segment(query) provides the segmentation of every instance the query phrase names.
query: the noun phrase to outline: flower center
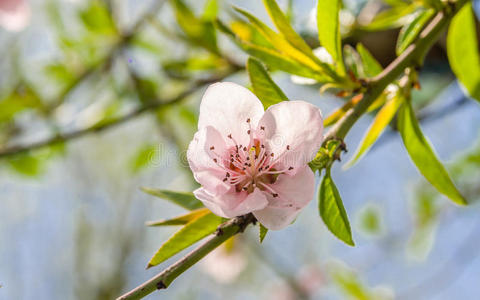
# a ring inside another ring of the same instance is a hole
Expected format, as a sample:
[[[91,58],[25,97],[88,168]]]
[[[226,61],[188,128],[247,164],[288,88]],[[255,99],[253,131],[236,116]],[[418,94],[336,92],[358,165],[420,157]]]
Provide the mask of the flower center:
[[[268,192],[274,197],[278,197],[278,194],[272,186],[276,181],[279,175],[287,171],[293,169],[293,167],[289,167],[282,170],[278,169],[280,158],[290,150],[290,145],[286,145],[286,151],[281,156],[277,157],[273,152],[269,151],[263,142],[262,135],[257,133],[265,132],[265,127],[261,125],[259,130],[252,130],[249,117],[246,121],[248,125],[249,145],[240,145],[230,133],[227,137],[230,144],[226,152],[221,155],[215,152],[215,147],[211,145],[210,150],[213,155],[213,161],[226,172],[223,181],[230,184],[235,187],[236,192],[246,191],[248,193],[252,193],[255,188]]]

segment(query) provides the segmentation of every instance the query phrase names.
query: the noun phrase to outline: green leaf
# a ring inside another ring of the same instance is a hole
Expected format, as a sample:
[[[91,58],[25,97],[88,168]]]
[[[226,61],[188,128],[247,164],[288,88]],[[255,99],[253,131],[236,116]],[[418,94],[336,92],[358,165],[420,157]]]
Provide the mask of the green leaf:
[[[412,107],[410,101],[404,100],[402,105],[399,110],[397,118],[398,123],[397,125],[408,153],[410,157],[417,167],[420,172],[438,191],[446,196],[456,203],[462,205],[468,204],[464,198],[456,188],[444,167],[436,156],[429,143],[422,133]]]
[[[283,92],[274,82],[269,75],[267,71],[264,67],[259,61],[255,59],[250,57],[247,62],[247,69],[251,84],[254,92],[257,96],[262,102],[265,108],[267,108],[272,105],[288,100],[287,96]]]
[[[190,246],[212,233],[213,233],[222,222],[222,218],[211,213],[209,213],[201,217],[197,218],[190,222],[177,232],[161,246],[159,250],[154,255],[149,262],[147,268],[155,266],[163,262],[169,258]]]
[[[133,173],[137,173],[138,172],[159,158],[159,157],[156,156],[159,155],[158,149],[158,145],[154,144],[146,144],[148,145],[143,145],[139,150],[138,148],[137,152],[132,159],[130,163],[130,168]]]
[[[203,19],[211,21],[214,21],[218,14],[219,8],[218,0],[207,0],[207,1],[204,8]]]
[[[419,13],[417,17],[410,23],[406,24],[401,30],[399,34],[396,46],[396,54],[399,55],[411,44],[413,43],[425,26],[432,18],[435,14],[436,11],[433,9],[429,9]]]
[[[115,25],[105,4],[103,1],[95,0],[89,1],[89,6],[84,10],[80,12],[80,17],[85,26],[90,30],[102,34],[112,34],[116,33]]]
[[[192,193],[182,192],[178,192],[142,187],[141,190],[148,194],[170,201],[188,210],[192,210],[202,208],[203,204],[197,199],[195,197]]]
[[[369,77],[373,77],[379,74],[383,71],[383,69],[381,65],[373,56],[363,45],[359,43],[356,48],[359,55],[360,55],[365,73],[365,75]]]
[[[419,5],[414,3],[410,5],[403,5],[395,6],[390,9],[383,11],[377,15],[375,17],[372,22],[367,25],[360,27],[364,30],[377,31],[384,30],[396,28],[408,23],[412,21],[412,15],[416,10]]]
[[[203,20],[195,16],[190,8],[181,0],[171,0],[172,6],[175,12],[176,21],[185,34],[189,37],[190,41],[195,44],[208,50],[213,53],[218,54],[219,50],[217,44],[216,34],[215,29],[212,22],[207,19]]]
[[[317,23],[319,39],[321,45],[326,48],[326,49],[332,57],[337,66],[337,70],[341,76],[345,74],[345,67],[343,62],[340,30],[339,13],[342,1],[340,0],[317,0]]]
[[[233,39],[241,48],[249,54],[257,58],[266,64],[270,69],[281,70],[288,73],[317,80],[319,82],[331,82],[331,78],[320,72],[313,70],[286,56],[268,47],[254,44],[246,40],[244,40],[221,22],[217,20],[217,27],[223,32]]]
[[[276,27],[280,32],[283,37],[292,45],[318,63],[320,62],[318,58],[314,55],[311,49],[308,45],[303,39],[291,26],[287,18],[283,13],[279,7],[275,0],[262,0],[272,20]]]
[[[180,225],[184,225],[192,221],[209,213],[211,212],[206,208],[201,208],[192,211],[188,213],[171,219],[156,221],[147,222],[146,226],[167,226]]]
[[[260,243],[262,243],[268,231],[269,230],[260,223],[259,224],[259,239]]]
[[[13,170],[24,176],[29,177],[34,177],[40,175],[44,170],[45,164],[45,160],[40,158],[36,155],[28,153],[23,153],[7,159],[6,162]]]
[[[338,238],[350,246],[354,246],[350,225],[341,197],[331,177],[330,169],[328,168],[320,186],[319,199],[319,212],[327,228]]]
[[[480,101],[480,55],[478,45],[475,21],[471,2],[469,2],[459,11],[452,21],[449,28],[447,38],[447,52],[450,64],[453,71],[459,80],[466,89],[471,97]]]
[[[362,157],[367,153],[369,148],[374,144],[377,139],[383,132],[387,126],[391,121],[398,110],[404,98],[397,95],[395,95],[387,102],[377,114],[375,118],[361,142],[356,152],[353,157],[344,167],[348,168],[352,166]]]
[[[257,18],[248,12],[238,7],[233,7],[236,11],[246,17],[259,32],[272,44],[279,53],[282,53],[301,64],[311,69],[316,71],[323,72],[323,70],[328,68],[327,65],[319,61],[319,59],[310,51],[311,55],[297,48],[287,39],[285,37],[278,34]]]

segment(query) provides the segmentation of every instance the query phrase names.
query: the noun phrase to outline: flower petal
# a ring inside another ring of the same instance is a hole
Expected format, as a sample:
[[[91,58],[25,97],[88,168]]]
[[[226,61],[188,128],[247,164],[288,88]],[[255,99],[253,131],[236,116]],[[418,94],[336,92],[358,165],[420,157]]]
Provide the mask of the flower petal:
[[[198,126],[199,130],[207,126],[212,126],[217,129],[224,138],[231,134],[236,141],[240,144],[247,145],[249,141],[249,137],[247,133],[250,125],[246,122],[249,118],[252,128],[255,129],[260,119],[264,113],[264,109],[262,104],[258,98],[249,90],[237,84],[229,82],[221,82],[209,86],[204,95],[201,102]]]
[[[282,168],[294,167],[292,170],[287,171],[288,174],[292,175],[314,158],[322,143],[323,137],[323,124],[321,112],[317,107],[309,103],[302,101],[285,101],[269,107],[260,121],[259,126],[264,127],[264,139],[266,139],[268,146],[280,163]]]
[[[274,197],[269,194],[266,194],[269,202],[268,206],[262,210],[254,211],[253,213],[260,223],[269,229],[274,230],[282,229],[292,223],[300,211],[302,209],[311,201],[314,195],[315,183],[314,174],[308,166],[305,166],[293,176],[284,174],[280,175],[275,183],[270,185],[275,192],[278,193],[278,197]]]
[[[226,172],[221,166],[222,161],[221,157],[226,150],[225,142],[218,131],[214,127],[208,126],[196,132],[193,139],[190,143],[187,152],[187,158],[195,179],[199,183],[207,190],[211,193],[216,194],[224,193],[230,189],[230,185],[222,181]],[[215,153],[209,148],[214,147]],[[218,156],[215,155],[216,152]],[[214,161],[215,158],[217,162]]]
[[[10,31],[19,31],[23,29],[28,25],[30,18],[31,13],[30,8],[26,0],[2,0],[0,3],[0,26],[1,26]]]
[[[264,193],[257,189],[248,195],[247,192],[236,192],[233,187],[230,192],[216,196],[210,193],[203,188],[200,188],[194,191],[195,196],[208,208],[215,214],[223,217],[230,218],[246,214],[256,210],[262,209],[266,207],[268,203],[267,199]]]

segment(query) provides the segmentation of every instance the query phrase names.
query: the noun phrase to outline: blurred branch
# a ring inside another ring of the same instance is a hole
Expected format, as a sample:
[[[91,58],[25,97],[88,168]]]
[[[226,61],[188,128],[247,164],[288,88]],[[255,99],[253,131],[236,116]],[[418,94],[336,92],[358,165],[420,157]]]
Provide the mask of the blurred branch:
[[[124,115],[103,123],[82,129],[80,129],[67,133],[59,134],[50,138],[26,145],[20,145],[7,147],[0,150],[0,158],[6,157],[26,152],[55,144],[64,142],[87,135],[91,133],[97,133],[117,126],[135,118],[145,113],[159,108],[173,105],[181,101],[193,93],[199,88],[205,85],[219,81],[237,72],[242,69],[240,66],[233,66],[229,71],[223,74],[204,79],[198,80],[193,83],[191,87],[182,92],[178,95],[169,99],[158,99],[147,102],[139,107]]]
[[[146,282],[120,297],[116,300],[125,300],[140,299],[144,297],[158,289],[165,289],[180,275],[187,270],[205,256],[231,237],[239,233],[243,232],[248,225],[257,222],[252,214],[248,214],[248,215],[236,217],[220,225],[216,232],[207,239],[203,244],[154,277]]]

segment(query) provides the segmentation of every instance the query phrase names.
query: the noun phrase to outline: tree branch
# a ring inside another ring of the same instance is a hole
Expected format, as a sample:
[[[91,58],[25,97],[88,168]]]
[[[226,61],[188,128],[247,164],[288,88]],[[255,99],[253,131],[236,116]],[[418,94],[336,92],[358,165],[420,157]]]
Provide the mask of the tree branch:
[[[386,87],[403,73],[406,68],[411,67],[419,66],[425,55],[436,41],[441,33],[445,30],[451,19],[467,1],[461,0],[453,4],[452,8],[449,12],[440,10],[429,24],[421,33],[417,41],[412,44],[398,57],[378,75],[367,82],[367,89],[362,100],[355,106],[346,112],[344,116],[330,129],[325,138],[326,141],[330,139],[337,138],[344,139],[348,132],[358,119],[365,113],[368,108],[382,93]]]
[[[0,147],[0,158],[8,157],[55,144],[64,142],[90,134],[100,132],[117,126],[144,114],[146,112],[160,108],[170,106],[180,102],[188,96],[195,92],[201,86],[223,80],[225,78],[241,70],[242,68],[238,66],[234,66],[227,72],[218,76],[214,76],[210,78],[196,81],[192,86],[175,97],[168,99],[158,99],[148,102],[126,114],[122,116],[100,124],[66,133],[56,135],[50,138],[26,145],[18,145],[12,146],[2,149]]]
[[[158,289],[165,289],[180,275],[213,250],[231,237],[239,233],[243,232],[248,225],[257,222],[252,214],[247,215],[234,218],[219,226],[218,230],[213,234],[201,245],[182,258],[165,270],[146,282],[120,297],[116,300],[125,300],[140,299]]]

